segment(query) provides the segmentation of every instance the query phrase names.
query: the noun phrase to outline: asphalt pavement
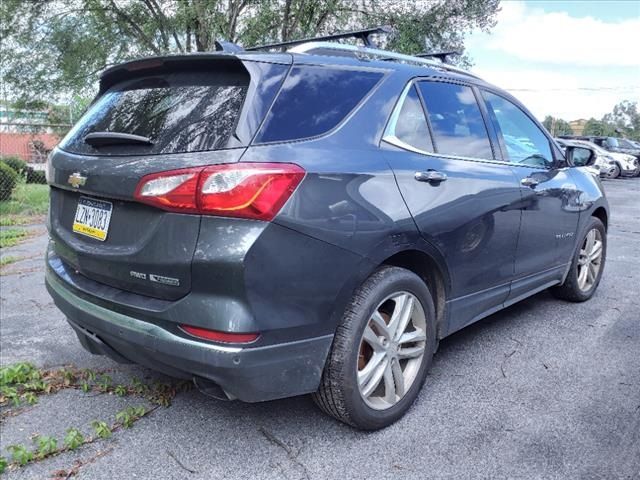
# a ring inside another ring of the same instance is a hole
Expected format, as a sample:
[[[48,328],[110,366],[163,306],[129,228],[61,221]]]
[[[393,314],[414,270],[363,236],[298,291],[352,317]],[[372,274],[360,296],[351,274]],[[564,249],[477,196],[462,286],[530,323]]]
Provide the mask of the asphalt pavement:
[[[426,384],[410,412],[393,426],[375,433],[359,432],[319,413],[308,396],[256,404],[216,401],[193,390],[177,394],[170,407],[156,409],[129,429],[117,430],[112,437],[5,473],[7,479],[41,479],[78,465],[76,478],[99,479],[129,478],[152,479],[398,479],[482,478],[501,479],[640,479],[640,193],[640,178],[604,181],[612,209],[607,264],[601,286],[593,299],[581,305],[559,301],[544,292],[472,325],[442,341]],[[138,366],[124,366],[84,351],[61,313],[55,308],[43,285],[43,254],[47,234],[36,227],[34,237],[19,246],[3,250],[1,255],[21,257],[19,261],[3,268],[0,278],[0,360],[2,365],[25,360],[47,369],[71,364],[79,368],[108,369],[116,382],[170,380]],[[0,454],[7,457],[6,446],[18,443],[30,445],[33,433],[63,437],[66,429],[73,426],[90,435],[92,419],[110,420],[127,405],[149,405],[141,398],[67,390],[41,396],[37,405],[2,416],[0,427]]]

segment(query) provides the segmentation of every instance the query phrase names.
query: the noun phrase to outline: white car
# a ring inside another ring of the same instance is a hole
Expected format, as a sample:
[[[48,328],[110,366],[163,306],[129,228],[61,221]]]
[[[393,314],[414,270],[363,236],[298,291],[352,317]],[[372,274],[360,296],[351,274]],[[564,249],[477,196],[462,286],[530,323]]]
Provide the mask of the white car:
[[[593,151],[596,155],[596,159],[593,165],[582,167],[590,171],[597,176],[609,178],[614,178],[619,176],[620,172],[616,165],[615,160],[609,156],[609,153],[596,145],[590,144],[587,142],[581,142],[573,140],[555,138],[557,144],[564,150],[567,145],[585,147]]]
[[[570,139],[572,144],[585,146],[590,148],[595,151],[598,156],[595,165],[597,166],[605,162],[610,163],[612,167],[611,172],[604,176],[608,178],[616,178],[620,176],[630,177],[637,176],[640,172],[640,167],[635,156],[628,154],[614,152],[608,151],[597,145],[591,142],[583,140],[576,140]]]

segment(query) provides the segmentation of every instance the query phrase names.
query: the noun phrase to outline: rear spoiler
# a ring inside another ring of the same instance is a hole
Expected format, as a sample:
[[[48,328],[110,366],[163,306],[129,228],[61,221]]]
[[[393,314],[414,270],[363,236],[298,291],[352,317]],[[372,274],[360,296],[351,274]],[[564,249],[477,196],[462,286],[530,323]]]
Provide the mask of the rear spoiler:
[[[247,72],[242,61],[255,61],[288,65],[292,63],[292,55],[284,53],[277,54],[263,53],[249,53],[239,52],[235,54],[231,54],[226,53],[197,53],[149,57],[138,59],[123,63],[107,69],[101,74],[99,91],[97,97],[101,95],[113,85],[133,77],[140,76],[141,72],[152,75],[179,71],[200,70],[210,68],[213,61],[222,70],[229,72]]]

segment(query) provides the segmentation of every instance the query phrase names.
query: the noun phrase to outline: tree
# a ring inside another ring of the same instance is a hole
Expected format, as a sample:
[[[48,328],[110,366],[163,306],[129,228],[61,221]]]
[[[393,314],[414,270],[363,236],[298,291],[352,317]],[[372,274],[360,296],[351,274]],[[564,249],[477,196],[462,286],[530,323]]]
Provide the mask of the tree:
[[[549,115],[547,115],[542,123],[545,128],[554,136],[563,135],[572,135],[573,131],[569,123],[569,122],[559,118],[555,118]]]
[[[614,131],[616,130],[627,136],[638,139],[640,136],[640,114],[637,103],[627,100],[625,100],[615,105],[612,112],[607,114],[603,117],[602,121],[612,127]]]
[[[250,45],[329,33],[343,29],[391,23],[397,34],[387,41],[388,47],[407,53],[463,46],[465,34],[473,29],[487,30],[493,26],[499,8],[498,0],[424,0],[418,3],[399,0],[29,0],[4,0],[0,3],[3,97],[21,101],[25,104],[45,98],[51,101],[69,101],[73,95],[87,96],[93,94],[98,74],[106,67],[132,58],[169,53],[213,50],[215,39],[224,39],[244,45]]]
[[[583,131],[583,135],[606,136],[615,136],[615,128],[611,125],[601,120],[597,120],[594,118],[590,118],[586,123]]]

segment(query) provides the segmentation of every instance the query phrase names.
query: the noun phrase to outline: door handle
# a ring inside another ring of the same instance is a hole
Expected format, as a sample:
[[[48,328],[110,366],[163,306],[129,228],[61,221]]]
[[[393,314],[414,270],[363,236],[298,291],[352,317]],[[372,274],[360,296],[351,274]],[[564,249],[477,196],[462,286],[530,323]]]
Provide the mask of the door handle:
[[[427,182],[431,184],[438,184],[442,182],[447,180],[447,174],[433,170],[428,170],[426,171],[417,171],[414,176],[415,180],[422,182]]]
[[[539,181],[531,177],[525,177],[520,182],[522,186],[530,187],[532,188],[538,185]]]

